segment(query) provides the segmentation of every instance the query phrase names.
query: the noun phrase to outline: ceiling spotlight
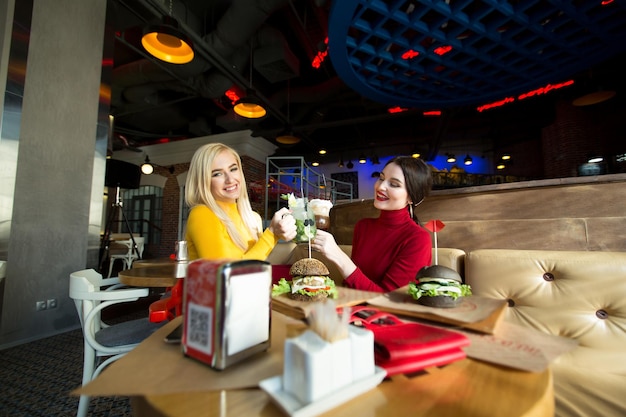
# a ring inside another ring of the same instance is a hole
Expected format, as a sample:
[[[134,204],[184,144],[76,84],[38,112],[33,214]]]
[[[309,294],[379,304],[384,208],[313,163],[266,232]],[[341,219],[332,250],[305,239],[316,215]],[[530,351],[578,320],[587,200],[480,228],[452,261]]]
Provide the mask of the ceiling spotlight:
[[[312,164],[312,166],[316,167],[320,165],[319,161],[313,161]]]
[[[317,152],[321,155],[323,155],[327,153],[326,149],[321,149]]]
[[[496,169],[501,170],[505,168],[505,164],[502,164],[502,163],[498,165],[497,164]]]
[[[151,25],[145,30],[141,42],[146,51],[155,57],[163,61],[174,64],[185,64],[191,61],[195,55],[192,47],[192,43],[189,37],[180,31],[178,21],[172,17],[172,0],[170,0],[169,9],[169,16],[164,16],[161,23],[157,25]]]
[[[473,164],[473,159],[468,155],[467,154],[464,160],[464,165],[468,166]]]
[[[352,162],[350,161],[349,161],[346,166],[348,169],[352,169],[354,166]]]
[[[262,105],[260,101],[252,89],[247,89],[247,96],[237,101],[234,106],[233,109],[235,113],[243,117],[248,118],[255,119],[264,117],[267,113],[266,109]]]
[[[360,164],[365,164],[367,161],[366,156],[362,154],[361,153],[361,157],[360,155],[358,161]]]
[[[154,168],[152,164],[151,164],[148,156],[146,156],[144,164],[141,165],[141,170],[143,174],[148,175],[152,174],[154,170]]]
[[[599,163],[603,161],[603,157],[601,156],[593,156],[588,159],[588,163]]]
[[[374,171],[373,173],[372,171],[371,177],[374,178],[379,178],[380,176],[380,172],[376,171]]]
[[[371,160],[373,165],[374,165],[380,164],[379,157],[377,155],[373,155],[375,156],[372,156]]]
[[[511,155],[507,154],[503,154],[501,158],[503,160],[509,160],[511,159]]]
[[[413,152],[411,155],[411,157],[416,158],[418,158],[422,155],[418,152]]]
[[[338,166],[339,168],[343,168],[344,167],[344,163],[342,157],[339,161]]]
[[[456,162],[456,158],[455,155],[451,154],[447,154],[447,161],[448,163],[452,163]]]

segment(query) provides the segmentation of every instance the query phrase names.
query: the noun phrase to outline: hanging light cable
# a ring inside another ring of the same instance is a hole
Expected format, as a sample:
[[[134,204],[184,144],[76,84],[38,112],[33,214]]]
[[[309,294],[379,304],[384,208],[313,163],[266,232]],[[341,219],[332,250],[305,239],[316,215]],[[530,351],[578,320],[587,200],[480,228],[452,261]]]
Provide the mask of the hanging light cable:
[[[234,112],[242,117],[255,119],[264,117],[267,113],[266,109],[262,105],[260,101],[257,97],[252,87],[253,54],[252,41],[250,41],[250,58],[249,65],[250,69],[249,80],[249,87],[247,90],[246,97],[242,98],[236,102],[233,108]]]
[[[163,16],[161,24],[156,25],[150,25],[145,31],[141,41],[143,46],[150,54],[159,59],[166,62],[176,64],[185,64],[191,61],[194,57],[194,52],[190,38],[179,29],[179,24],[172,14],[172,0],[170,0],[169,7],[169,15]]]
[[[287,145],[295,144],[300,142],[300,138],[294,135],[290,122],[290,80],[288,80],[287,89],[287,127],[283,133],[276,138],[276,141],[283,144],[289,144]]]

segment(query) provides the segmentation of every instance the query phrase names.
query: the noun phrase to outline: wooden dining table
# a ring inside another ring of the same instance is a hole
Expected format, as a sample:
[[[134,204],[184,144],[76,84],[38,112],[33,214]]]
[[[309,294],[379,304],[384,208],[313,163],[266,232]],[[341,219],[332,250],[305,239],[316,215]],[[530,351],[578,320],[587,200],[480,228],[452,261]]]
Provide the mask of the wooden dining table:
[[[465,416],[554,417],[554,397],[550,370],[540,374],[516,372],[468,359],[452,364],[442,369],[432,368],[418,376],[397,375],[382,382],[379,386],[324,413],[319,416],[374,417],[458,417]],[[148,416],[191,417],[252,416],[283,417],[287,415],[276,406],[265,392],[259,389],[247,389],[143,396],[130,399],[136,417]]]
[[[424,416],[453,417],[463,416],[552,417],[554,413],[554,399],[552,374],[549,368],[541,372],[527,372],[467,358],[445,366],[429,368],[409,375],[398,374],[384,380],[378,386],[318,415],[324,416],[375,417],[381,416],[408,417]],[[182,316],[162,328],[143,342],[133,351],[107,369],[84,389],[87,395],[129,395],[135,416],[201,417],[248,416],[281,417],[287,415],[275,402],[271,395],[250,383],[249,366],[240,366],[234,373],[242,373],[243,385],[238,389],[219,387],[220,378],[233,378],[229,370],[218,372],[210,369],[205,365],[183,357],[180,348],[163,342],[164,337],[182,322]],[[275,339],[277,332],[288,333],[284,329],[295,321],[274,311],[272,321],[272,349],[280,362],[285,335]],[[153,372],[146,372],[146,366],[159,360],[159,367]]]

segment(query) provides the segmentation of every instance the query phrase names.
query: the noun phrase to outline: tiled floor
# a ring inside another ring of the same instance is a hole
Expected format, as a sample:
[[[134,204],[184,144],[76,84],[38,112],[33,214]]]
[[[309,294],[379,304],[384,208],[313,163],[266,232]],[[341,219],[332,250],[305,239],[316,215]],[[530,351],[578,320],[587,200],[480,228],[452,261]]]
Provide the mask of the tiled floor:
[[[0,351],[0,417],[37,417],[76,416],[78,397],[70,395],[70,392],[81,385],[83,358],[83,342],[82,333],[79,329]],[[96,417],[117,417],[132,416],[129,399],[125,397],[102,397],[91,399],[88,415]],[[147,315],[147,306],[150,300],[145,300],[129,310],[112,311],[108,313],[123,319],[136,318]]]

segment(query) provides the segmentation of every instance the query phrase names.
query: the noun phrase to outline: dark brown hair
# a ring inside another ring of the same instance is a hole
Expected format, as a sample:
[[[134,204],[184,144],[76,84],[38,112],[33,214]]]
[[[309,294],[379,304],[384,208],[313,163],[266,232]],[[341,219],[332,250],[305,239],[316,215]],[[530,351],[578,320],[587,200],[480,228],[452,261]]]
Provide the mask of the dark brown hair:
[[[414,221],[419,224],[414,208],[422,202],[429,194],[432,187],[432,174],[431,169],[422,159],[409,156],[396,156],[388,161],[385,166],[392,163],[398,165],[401,169],[405,178],[406,188],[411,204],[407,207]]]

